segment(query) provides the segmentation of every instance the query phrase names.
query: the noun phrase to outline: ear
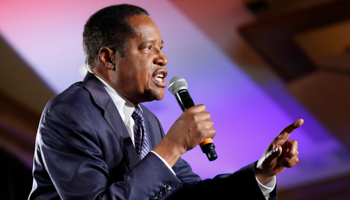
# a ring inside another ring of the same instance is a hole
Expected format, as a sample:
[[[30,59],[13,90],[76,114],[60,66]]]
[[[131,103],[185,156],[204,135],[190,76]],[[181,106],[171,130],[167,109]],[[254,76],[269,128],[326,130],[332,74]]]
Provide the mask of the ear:
[[[99,53],[99,61],[101,64],[101,65],[110,70],[114,70],[115,66],[114,65],[113,56],[114,58],[114,51],[109,48],[104,46],[100,48]]]

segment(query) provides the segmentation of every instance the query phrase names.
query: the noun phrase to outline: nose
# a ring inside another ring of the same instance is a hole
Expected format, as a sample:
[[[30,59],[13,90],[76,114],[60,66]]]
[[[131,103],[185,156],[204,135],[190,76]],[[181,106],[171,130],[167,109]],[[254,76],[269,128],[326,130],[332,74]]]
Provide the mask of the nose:
[[[168,63],[168,59],[167,58],[162,51],[161,49],[160,51],[159,49],[158,54],[155,58],[153,62],[155,62],[153,63],[160,66],[164,66]]]

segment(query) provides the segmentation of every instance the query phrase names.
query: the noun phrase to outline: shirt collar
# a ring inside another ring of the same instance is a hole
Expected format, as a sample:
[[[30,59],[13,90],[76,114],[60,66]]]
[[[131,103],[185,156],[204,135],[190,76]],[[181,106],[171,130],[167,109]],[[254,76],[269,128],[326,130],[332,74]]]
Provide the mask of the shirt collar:
[[[135,105],[121,94],[105,81],[101,78],[95,74],[94,74],[102,83],[107,92],[110,96],[118,110],[121,117],[125,125],[130,119],[131,117],[136,105]]]

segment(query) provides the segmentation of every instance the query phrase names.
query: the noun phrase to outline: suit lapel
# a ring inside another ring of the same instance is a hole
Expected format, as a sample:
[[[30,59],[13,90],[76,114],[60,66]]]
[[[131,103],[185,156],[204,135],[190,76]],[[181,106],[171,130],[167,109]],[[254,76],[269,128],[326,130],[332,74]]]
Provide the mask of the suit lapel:
[[[111,127],[115,133],[118,139],[121,148],[123,152],[123,155],[127,165],[131,170],[139,161],[136,151],[133,145],[129,135],[117,109],[109,95],[104,88],[101,82],[91,73],[87,73],[87,74],[83,82],[84,87],[89,91],[94,101],[97,105],[99,107],[103,110],[103,114],[105,119]]]

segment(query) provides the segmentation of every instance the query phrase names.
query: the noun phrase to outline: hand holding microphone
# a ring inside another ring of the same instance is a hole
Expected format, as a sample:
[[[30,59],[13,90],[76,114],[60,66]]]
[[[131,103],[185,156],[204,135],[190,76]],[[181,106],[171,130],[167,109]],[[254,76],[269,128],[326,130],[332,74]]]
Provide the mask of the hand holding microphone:
[[[184,112],[191,107],[195,106],[193,101],[187,89],[187,84],[186,80],[179,76],[175,76],[170,80],[168,88],[171,93],[175,95],[175,97],[178,102],[180,107]],[[197,122],[194,121],[188,128],[195,124],[199,130],[197,131],[209,132],[213,132],[212,128],[213,124],[210,118],[210,114],[206,112],[204,105],[201,105],[189,110],[188,113],[184,113],[183,115],[187,114],[197,118]],[[210,161],[216,160],[217,156],[215,149],[215,145],[210,137],[203,140],[200,144],[202,150],[207,156]]]

